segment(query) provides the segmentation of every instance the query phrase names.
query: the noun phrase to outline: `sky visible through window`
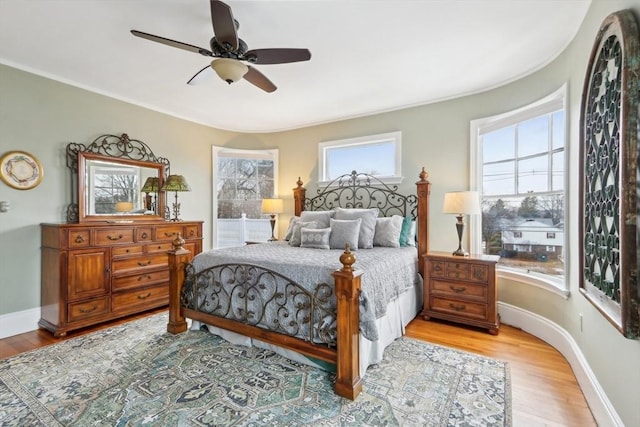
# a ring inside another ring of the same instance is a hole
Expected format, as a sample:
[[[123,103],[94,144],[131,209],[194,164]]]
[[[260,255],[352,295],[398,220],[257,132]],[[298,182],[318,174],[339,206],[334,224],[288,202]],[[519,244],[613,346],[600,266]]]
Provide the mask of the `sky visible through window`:
[[[334,147],[326,150],[327,180],[334,179],[341,175],[350,173],[354,170],[359,173],[366,173],[377,176],[393,176],[395,172],[395,145],[391,142],[386,142],[377,144],[365,144],[350,146]]]

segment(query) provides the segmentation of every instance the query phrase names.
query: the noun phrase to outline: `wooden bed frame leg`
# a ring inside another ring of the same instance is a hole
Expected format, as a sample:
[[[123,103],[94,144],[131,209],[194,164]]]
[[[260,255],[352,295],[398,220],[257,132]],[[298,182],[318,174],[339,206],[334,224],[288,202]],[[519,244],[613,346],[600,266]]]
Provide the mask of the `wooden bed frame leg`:
[[[180,333],[187,330],[187,323],[182,311],[180,300],[181,291],[185,278],[185,268],[189,261],[190,257],[190,251],[182,247],[186,241],[179,234],[172,243],[174,248],[168,252],[168,259],[170,271],[169,296],[169,321],[167,325],[167,332],[174,334]]]
[[[344,252],[340,258],[343,268],[332,273],[335,283],[335,289],[337,300],[337,316],[339,320],[337,330],[337,377],[335,387],[336,394],[349,399],[354,400],[362,390],[362,383],[359,368],[359,299],[361,287],[361,279],[362,271],[353,270],[352,266],[355,261],[354,255],[350,251],[348,243]]]

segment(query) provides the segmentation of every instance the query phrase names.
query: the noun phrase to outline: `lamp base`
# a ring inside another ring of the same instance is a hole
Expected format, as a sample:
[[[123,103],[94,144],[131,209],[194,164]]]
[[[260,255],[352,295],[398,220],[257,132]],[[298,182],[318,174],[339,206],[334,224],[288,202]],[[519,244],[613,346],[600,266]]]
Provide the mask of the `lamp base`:
[[[270,219],[271,233],[272,233],[270,238],[267,240],[270,242],[279,240],[275,237],[274,232],[275,222],[276,222],[275,218],[275,214],[270,214]]]
[[[455,256],[465,256],[463,257],[469,256],[469,253],[464,250],[465,249],[459,248],[456,251],[452,252],[452,255]]]

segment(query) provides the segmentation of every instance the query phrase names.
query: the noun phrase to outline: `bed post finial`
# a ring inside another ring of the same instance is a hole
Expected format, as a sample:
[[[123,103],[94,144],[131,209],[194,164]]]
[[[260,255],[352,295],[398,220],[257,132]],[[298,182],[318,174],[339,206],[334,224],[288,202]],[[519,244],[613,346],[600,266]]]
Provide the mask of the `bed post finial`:
[[[355,262],[356,261],[355,257],[351,252],[349,243],[345,243],[345,250],[341,256],[340,257],[340,261],[343,265],[342,271],[353,271],[353,267],[352,266]]]
[[[426,180],[428,177],[429,176],[425,169],[424,165],[419,175],[420,181],[426,181]]]
[[[299,217],[304,208],[304,204],[306,196],[306,190],[303,186],[303,183],[300,177],[298,177],[298,181],[296,183],[297,187],[293,189],[294,201],[294,215]]]

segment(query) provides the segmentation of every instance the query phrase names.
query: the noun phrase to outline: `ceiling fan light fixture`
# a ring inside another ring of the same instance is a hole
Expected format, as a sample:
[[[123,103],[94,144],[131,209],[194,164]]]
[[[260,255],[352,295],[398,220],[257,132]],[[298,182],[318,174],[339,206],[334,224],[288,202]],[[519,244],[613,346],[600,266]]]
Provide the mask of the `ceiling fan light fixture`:
[[[221,59],[216,59],[211,62],[211,66],[221,79],[230,84],[239,80],[249,71],[248,66],[237,60],[228,58],[219,58]]]

